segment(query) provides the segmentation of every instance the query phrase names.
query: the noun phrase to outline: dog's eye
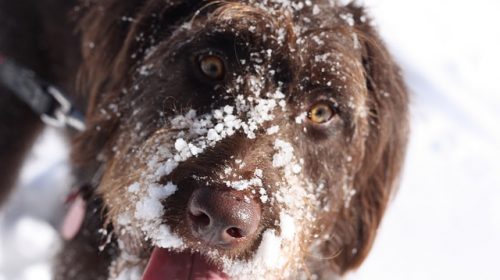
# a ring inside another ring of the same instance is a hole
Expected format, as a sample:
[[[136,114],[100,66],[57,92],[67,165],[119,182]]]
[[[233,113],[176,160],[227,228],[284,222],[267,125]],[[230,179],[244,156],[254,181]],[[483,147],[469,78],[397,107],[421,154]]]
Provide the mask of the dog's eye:
[[[212,54],[204,54],[199,56],[198,60],[199,62],[199,67],[202,73],[208,78],[214,80],[222,80],[225,75],[225,64],[223,59],[219,56]]]
[[[335,116],[335,111],[332,104],[329,102],[323,101],[313,105],[310,109],[307,116],[308,116],[309,120],[317,124],[322,124],[327,122]]]

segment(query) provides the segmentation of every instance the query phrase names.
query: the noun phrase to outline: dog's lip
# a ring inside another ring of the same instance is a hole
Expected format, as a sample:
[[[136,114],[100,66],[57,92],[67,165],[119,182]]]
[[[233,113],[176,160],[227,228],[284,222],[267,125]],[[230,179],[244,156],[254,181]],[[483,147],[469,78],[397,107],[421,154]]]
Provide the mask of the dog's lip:
[[[168,249],[155,247],[152,253],[145,271],[141,280],[223,280],[227,280],[230,278],[215,265],[211,263],[204,257],[198,253],[183,252],[177,253]]]

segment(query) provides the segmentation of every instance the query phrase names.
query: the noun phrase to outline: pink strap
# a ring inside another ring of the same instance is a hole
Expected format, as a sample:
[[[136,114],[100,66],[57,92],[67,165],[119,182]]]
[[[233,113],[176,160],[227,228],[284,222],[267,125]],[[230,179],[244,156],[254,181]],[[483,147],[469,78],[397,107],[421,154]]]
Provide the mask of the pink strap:
[[[70,240],[74,238],[78,233],[83,223],[85,216],[86,206],[86,202],[79,194],[73,201],[64,219],[61,227],[60,232],[64,240]]]

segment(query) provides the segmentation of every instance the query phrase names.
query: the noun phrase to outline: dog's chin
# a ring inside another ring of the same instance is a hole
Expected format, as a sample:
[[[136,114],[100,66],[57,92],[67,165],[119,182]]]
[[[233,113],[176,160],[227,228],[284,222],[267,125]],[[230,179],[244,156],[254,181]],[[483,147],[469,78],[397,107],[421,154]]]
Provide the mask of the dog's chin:
[[[175,279],[184,280],[193,279],[218,280],[229,279],[229,277],[217,266],[208,259],[198,253],[184,252],[175,252],[171,250],[163,248],[155,247],[152,253],[145,271],[142,280],[160,280]]]

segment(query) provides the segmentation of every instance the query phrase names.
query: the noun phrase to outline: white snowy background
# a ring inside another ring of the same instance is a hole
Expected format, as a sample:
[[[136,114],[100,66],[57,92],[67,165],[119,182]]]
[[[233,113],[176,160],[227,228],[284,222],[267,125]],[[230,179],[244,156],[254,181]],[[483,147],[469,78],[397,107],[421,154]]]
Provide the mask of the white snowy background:
[[[499,0],[364,0],[370,12],[375,18],[380,32],[403,69],[412,94],[412,130],[406,165],[400,190],[387,211],[373,249],[367,260],[359,270],[348,275],[349,279],[371,280],[430,279],[500,279],[500,154],[500,4]],[[36,144],[22,173],[17,190],[6,207],[0,211],[0,280],[50,280],[50,260],[60,243],[55,227],[61,218],[56,216],[69,184],[67,161],[67,148],[55,130],[47,130]]]

